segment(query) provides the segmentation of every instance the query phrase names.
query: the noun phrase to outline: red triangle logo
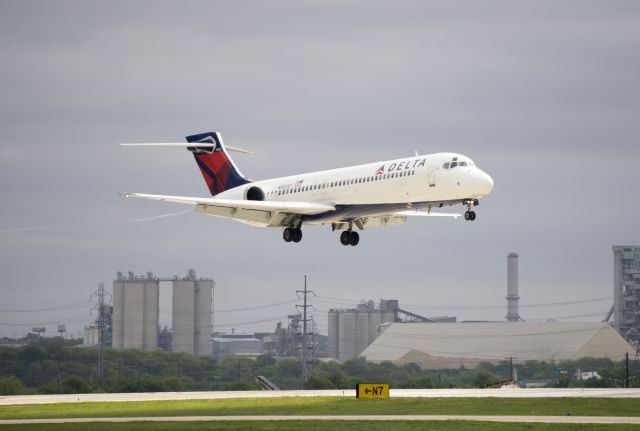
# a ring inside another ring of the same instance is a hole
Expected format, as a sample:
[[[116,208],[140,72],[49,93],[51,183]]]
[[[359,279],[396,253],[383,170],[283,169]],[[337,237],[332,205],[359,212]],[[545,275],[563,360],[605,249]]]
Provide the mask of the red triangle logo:
[[[379,167],[376,172],[375,175],[380,175],[384,173],[384,165],[383,165]]]

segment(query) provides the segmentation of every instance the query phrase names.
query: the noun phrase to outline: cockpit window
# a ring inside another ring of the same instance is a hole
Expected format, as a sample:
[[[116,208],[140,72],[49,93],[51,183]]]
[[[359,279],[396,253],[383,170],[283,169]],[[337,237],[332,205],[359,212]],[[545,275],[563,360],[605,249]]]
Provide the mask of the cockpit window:
[[[452,169],[459,166],[463,167],[470,166],[475,166],[474,162],[468,159],[466,160],[459,160],[459,157],[453,157],[451,161],[443,164],[443,168],[446,169]]]

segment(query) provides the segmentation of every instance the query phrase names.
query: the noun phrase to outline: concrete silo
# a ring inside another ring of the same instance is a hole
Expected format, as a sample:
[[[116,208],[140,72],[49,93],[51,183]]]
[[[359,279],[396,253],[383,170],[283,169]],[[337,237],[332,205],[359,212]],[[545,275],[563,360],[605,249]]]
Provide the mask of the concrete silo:
[[[118,271],[117,278],[113,283],[113,287],[112,298],[113,302],[112,327],[112,349],[123,349],[124,347],[124,289],[124,279],[122,273]]]
[[[171,345],[172,351],[186,353],[198,356],[212,356],[212,313],[213,281],[209,279],[196,279],[195,270],[190,270],[187,276],[180,280],[173,280],[172,340]]]
[[[113,283],[113,309],[112,322],[113,328],[112,345],[113,349],[140,349],[152,352],[158,348],[159,301],[159,281],[153,277],[153,273],[148,273],[146,277],[136,277],[133,272],[129,272],[128,278],[124,278],[119,271],[117,278]]]
[[[212,335],[213,331],[212,322],[213,294],[213,281],[209,279],[201,279],[196,281],[196,302],[195,325],[194,355],[199,356],[208,356],[212,355]]]

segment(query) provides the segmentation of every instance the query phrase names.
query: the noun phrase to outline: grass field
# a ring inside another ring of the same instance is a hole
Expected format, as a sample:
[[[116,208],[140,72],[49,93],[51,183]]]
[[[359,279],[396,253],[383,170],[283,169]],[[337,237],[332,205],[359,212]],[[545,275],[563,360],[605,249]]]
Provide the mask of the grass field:
[[[0,426],[3,431],[40,431],[44,430],[59,431],[83,431],[89,429],[93,431],[127,431],[133,429],[137,431],[203,431],[207,430],[224,431],[242,431],[246,430],[259,431],[325,431],[329,430],[340,431],[413,431],[421,430],[438,431],[591,431],[601,430],[606,431],[637,431],[640,427],[633,425],[614,425],[552,424],[535,424],[501,423],[461,421],[432,422],[390,421],[386,422],[364,421],[354,422],[328,421],[261,421],[257,422],[210,422],[116,423],[66,424],[28,425],[14,425]]]
[[[267,398],[161,401],[78,403],[0,406],[0,419],[68,418],[73,417],[128,417],[159,416],[278,415],[351,415],[366,414],[389,415],[411,414],[420,415],[440,414],[467,415],[539,415],[562,416],[568,414],[576,416],[640,416],[640,399],[582,398],[531,398],[527,399],[507,398],[400,398],[383,400],[325,397],[287,397],[285,398]]]

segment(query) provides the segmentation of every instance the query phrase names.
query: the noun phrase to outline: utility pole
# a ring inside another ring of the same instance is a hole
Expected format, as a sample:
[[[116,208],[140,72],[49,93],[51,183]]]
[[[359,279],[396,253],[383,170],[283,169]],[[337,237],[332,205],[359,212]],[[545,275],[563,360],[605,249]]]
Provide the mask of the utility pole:
[[[629,379],[629,355],[627,351],[625,354],[625,381],[624,386],[625,388],[629,388],[630,384]]]
[[[106,336],[106,330],[107,322],[105,310],[105,296],[109,295],[109,293],[105,292],[104,283],[101,282],[97,291],[93,292],[91,295],[91,299],[97,298],[98,302],[97,308],[98,312],[98,317],[96,321],[98,332],[98,345],[99,349],[98,360],[98,369],[97,376],[101,384],[104,376],[104,348]]]
[[[514,381],[514,376],[513,361],[513,357],[510,357],[510,380]]]
[[[304,383],[308,380],[309,374],[309,368],[308,366],[311,361],[309,359],[309,348],[308,335],[309,335],[307,327],[308,317],[307,309],[312,306],[308,304],[307,297],[309,293],[314,294],[314,292],[307,289],[307,277],[305,274],[304,279],[304,290],[296,290],[296,294],[303,294],[303,305],[296,305],[296,307],[303,307],[303,330],[302,337],[303,335],[302,350],[302,385],[304,388]]]

